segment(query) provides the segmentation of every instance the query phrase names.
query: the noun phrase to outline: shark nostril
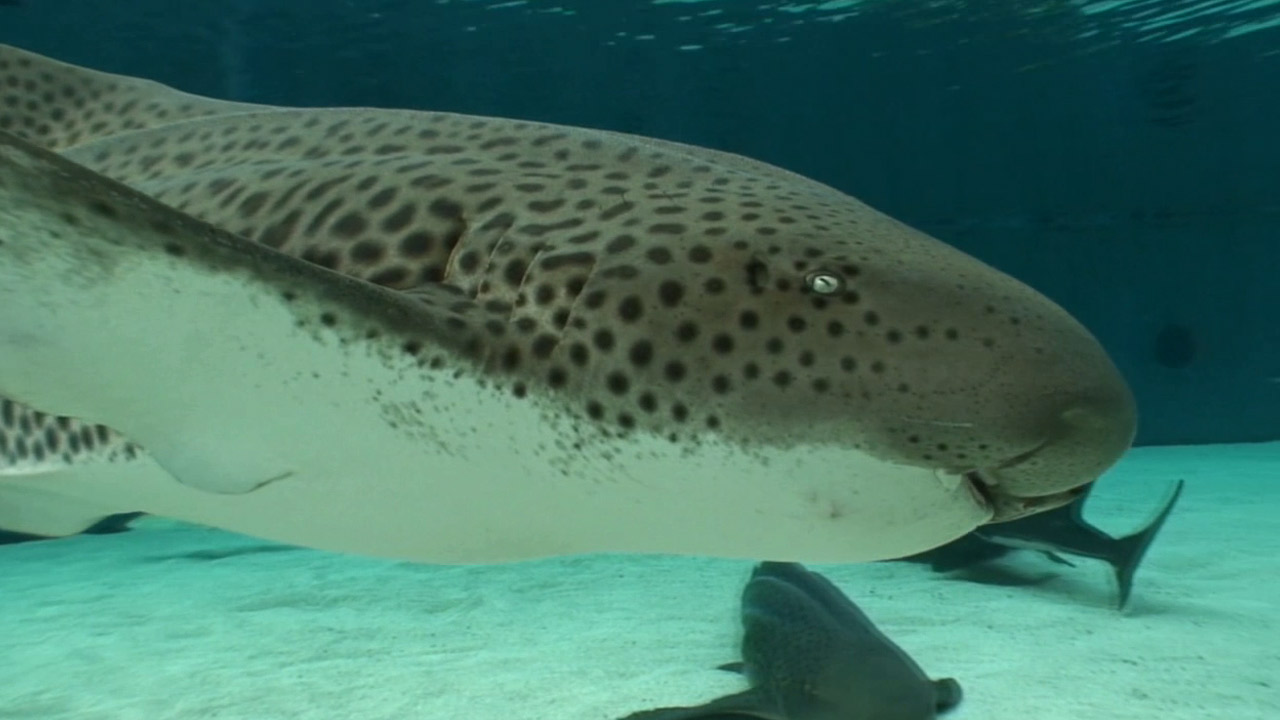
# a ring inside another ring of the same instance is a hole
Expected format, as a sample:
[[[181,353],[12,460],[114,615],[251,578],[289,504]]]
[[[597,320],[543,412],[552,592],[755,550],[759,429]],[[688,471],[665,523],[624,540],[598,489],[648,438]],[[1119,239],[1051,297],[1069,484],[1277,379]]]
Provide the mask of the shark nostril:
[[[1127,390],[1110,396],[1098,395],[1075,401],[1064,410],[1048,415],[1038,424],[1044,439],[1027,450],[1013,456],[995,466],[988,478],[998,476],[1002,492],[1029,502],[1027,512],[1036,512],[1068,502],[1116,462],[1131,444],[1136,424]]]

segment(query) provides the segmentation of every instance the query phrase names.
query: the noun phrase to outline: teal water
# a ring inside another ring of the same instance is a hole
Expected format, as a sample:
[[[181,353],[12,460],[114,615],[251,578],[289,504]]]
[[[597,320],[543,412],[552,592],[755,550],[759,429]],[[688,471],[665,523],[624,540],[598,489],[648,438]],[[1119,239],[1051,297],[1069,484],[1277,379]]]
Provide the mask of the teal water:
[[[1099,337],[1136,390],[1142,415],[1137,449],[1103,479],[1087,517],[1117,535],[1141,525],[1174,479],[1187,479],[1187,491],[1138,575],[1132,606],[1118,614],[1106,566],[1085,560],[1066,568],[1028,551],[1000,561],[999,575],[1025,584],[986,584],[904,563],[820,567],[933,676],[956,676],[967,692],[958,720],[1269,720],[1280,717],[1280,482],[1280,282],[1280,143],[1273,132],[1280,114],[1280,3],[1260,1],[957,2],[705,0],[347,2],[139,0],[132,4],[30,0],[0,7],[0,41],[93,67],[150,78],[216,97],[296,105],[378,105],[525,117],[643,133],[752,155],[831,183],[1021,278],[1063,304]],[[740,679],[713,669],[736,656],[738,595],[751,565],[703,559],[593,556],[497,566],[418,566],[304,550],[148,517],[132,533],[0,546],[0,720],[330,719],[608,720],[647,707],[698,702],[742,688]]]

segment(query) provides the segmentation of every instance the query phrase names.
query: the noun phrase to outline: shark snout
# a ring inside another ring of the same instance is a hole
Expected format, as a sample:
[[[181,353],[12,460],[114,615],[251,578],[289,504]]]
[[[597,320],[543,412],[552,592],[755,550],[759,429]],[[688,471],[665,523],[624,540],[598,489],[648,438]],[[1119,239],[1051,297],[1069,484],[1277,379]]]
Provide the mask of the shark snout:
[[[964,289],[949,289],[939,277],[929,287],[884,282],[875,288],[877,297],[888,297],[892,289],[902,293],[898,312],[888,313],[897,325],[912,325],[898,317],[933,318],[944,328],[941,348],[918,338],[905,338],[890,349],[891,369],[902,368],[900,377],[886,372],[885,390],[901,381],[919,393],[885,393],[900,411],[886,428],[889,447],[904,456],[947,473],[965,473],[974,492],[989,506],[996,522],[1057,507],[1071,501],[1115,463],[1131,445],[1136,431],[1136,408],[1130,388],[1101,344],[1080,322],[1043,295],[994,271],[972,271],[971,278],[983,278],[985,285],[973,282]],[[933,305],[911,304],[910,297],[932,297]]]
[[[1087,486],[1115,464],[1130,446],[1136,433],[1137,414],[1134,399],[1128,385],[1100,347],[1089,337],[1084,349],[1060,375],[1050,369],[1026,390],[1026,396],[1020,399],[1015,395],[1005,399],[1028,447],[975,471],[970,479],[979,483],[994,512],[993,522],[1007,520],[1064,505],[1080,495]],[[1046,394],[1047,385],[1053,390]]]
[[[886,455],[933,468],[947,476],[965,475],[977,496],[989,506],[995,520],[1006,520],[1066,504],[1113,465],[1130,446],[1136,431],[1135,402],[1127,383],[1097,339],[1066,311],[1032,289],[994,271],[972,269],[966,288],[948,287],[942,278],[901,278],[898,282],[878,281],[867,293],[879,299],[890,327],[918,328],[934,322],[939,331],[909,333],[878,348],[887,359],[872,398],[885,410],[876,434]]]
[[[1110,396],[1090,398],[1063,408],[1047,425],[1050,431],[1042,442],[1035,447],[985,472],[985,479],[999,495],[1013,501],[1021,500],[1027,512],[1049,509],[1068,502],[1115,463],[1130,446],[1136,431],[1136,413],[1132,397],[1123,382],[1118,382]],[[1012,512],[1012,508],[1005,508],[1005,514]]]

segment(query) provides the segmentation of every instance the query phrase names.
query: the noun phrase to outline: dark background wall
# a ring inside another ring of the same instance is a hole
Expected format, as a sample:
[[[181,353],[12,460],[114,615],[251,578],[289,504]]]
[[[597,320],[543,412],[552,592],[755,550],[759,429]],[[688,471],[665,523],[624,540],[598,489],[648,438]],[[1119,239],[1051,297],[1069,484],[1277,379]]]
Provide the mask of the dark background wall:
[[[1183,0],[1122,4],[1112,11],[1084,14],[1072,3],[1006,1],[924,3],[868,0],[856,16],[836,2],[796,12],[735,0],[654,5],[648,0],[565,0],[519,3],[398,0],[134,0],[28,0],[19,7],[0,7],[0,41],[96,68],[150,77],[196,93],[275,104],[398,106],[512,116],[624,130],[717,147],[759,157],[830,183],[1031,283],[1065,306],[1100,336],[1136,389],[1142,413],[1141,444],[1280,439],[1280,50],[1280,29],[1262,27],[1278,18],[1205,6],[1192,15]]]

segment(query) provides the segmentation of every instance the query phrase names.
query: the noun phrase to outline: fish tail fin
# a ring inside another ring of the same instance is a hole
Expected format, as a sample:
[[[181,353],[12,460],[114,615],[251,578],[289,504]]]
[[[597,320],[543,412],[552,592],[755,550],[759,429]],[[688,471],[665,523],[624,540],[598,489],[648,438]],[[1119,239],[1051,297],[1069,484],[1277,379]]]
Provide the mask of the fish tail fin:
[[[1134,576],[1149,547],[1164,524],[1180,496],[1185,482],[1180,479],[1175,483],[1152,519],[1136,532],[1116,540],[1114,550],[1106,560],[1113,566],[1119,590],[1119,608],[1123,610],[1129,601]]]

